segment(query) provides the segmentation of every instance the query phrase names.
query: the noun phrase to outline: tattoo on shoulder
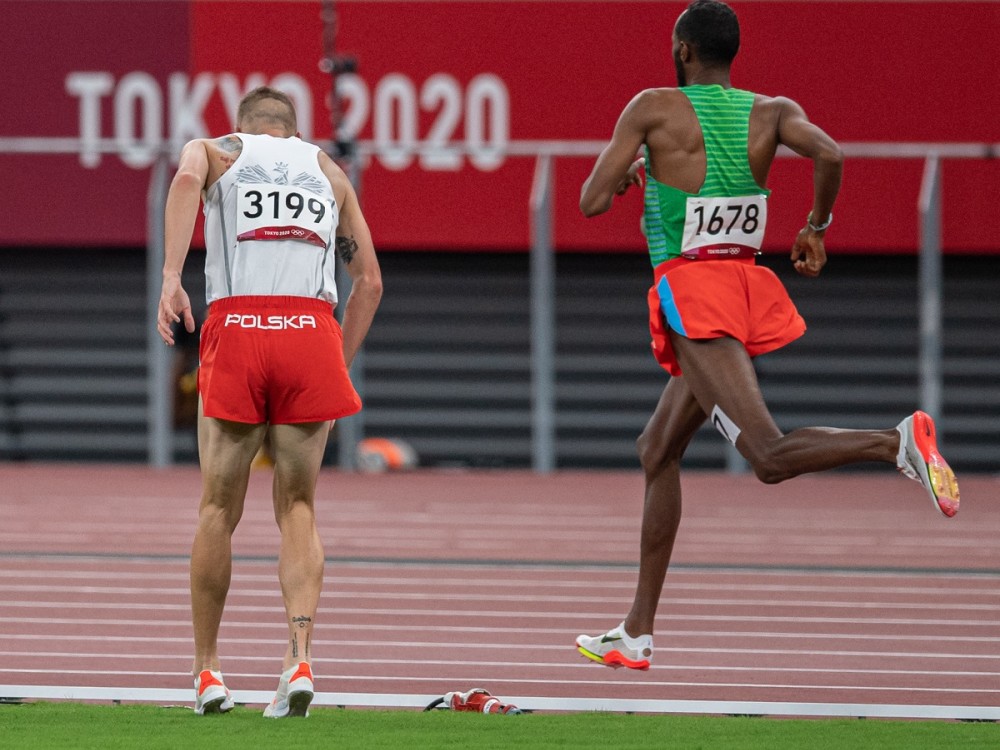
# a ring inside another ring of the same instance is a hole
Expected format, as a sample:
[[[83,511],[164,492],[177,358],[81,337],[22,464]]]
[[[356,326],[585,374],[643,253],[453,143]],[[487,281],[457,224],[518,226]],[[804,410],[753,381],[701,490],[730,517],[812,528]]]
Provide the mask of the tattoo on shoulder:
[[[358,245],[353,237],[342,237],[338,236],[335,240],[335,248],[337,253],[344,263],[349,265],[358,249]]]
[[[223,150],[232,153],[238,153],[242,151],[242,141],[237,137],[233,135],[229,135],[216,139],[216,144]]]
[[[237,137],[230,135],[214,140],[220,151],[218,158],[224,166],[224,171],[229,169],[235,162],[241,153],[242,149],[242,141]]]

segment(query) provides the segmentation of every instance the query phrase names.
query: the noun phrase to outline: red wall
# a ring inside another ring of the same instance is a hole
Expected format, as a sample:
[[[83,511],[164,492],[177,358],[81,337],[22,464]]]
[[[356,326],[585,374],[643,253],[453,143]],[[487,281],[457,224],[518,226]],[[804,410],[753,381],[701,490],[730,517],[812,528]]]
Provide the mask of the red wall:
[[[606,140],[623,105],[641,88],[674,84],[669,48],[670,29],[684,2],[339,2],[339,51],[357,56],[360,68],[345,96],[346,115],[360,124],[359,137],[398,146],[409,114],[418,140],[438,135],[461,142],[477,135],[488,142],[474,159],[459,155],[440,164],[405,151],[369,161],[363,175],[363,204],[379,248],[524,249],[529,237],[528,208],[533,159],[499,156],[488,149],[489,140]],[[88,126],[105,139],[122,132],[138,142],[125,163],[118,155],[0,156],[1,245],[143,245],[150,150],[161,137],[177,142],[230,131],[232,107],[246,86],[266,81],[285,86],[300,104],[304,136],[329,139],[328,78],[317,66],[323,54],[321,6],[318,2],[44,2],[0,0],[8,53],[0,74],[6,96],[0,136],[81,136]],[[1000,33],[1000,5],[989,2],[784,2],[733,2],[741,20],[744,44],[733,71],[734,85],[797,99],[816,122],[841,142],[1000,141],[1000,105],[994,48]],[[916,204],[923,165],[919,160],[849,160],[829,244],[832,251],[914,252],[918,240]],[[608,215],[585,221],[576,208],[579,189],[594,161],[591,156],[557,161],[556,244],[564,249],[642,250],[639,195],[626,196]],[[999,194],[1000,162],[955,160],[944,163],[945,247],[956,252],[1000,252],[1000,240],[982,227]],[[768,248],[786,249],[811,205],[810,164],[779,159],[773,171]],[[496,114],[498,127],[481,124]]]

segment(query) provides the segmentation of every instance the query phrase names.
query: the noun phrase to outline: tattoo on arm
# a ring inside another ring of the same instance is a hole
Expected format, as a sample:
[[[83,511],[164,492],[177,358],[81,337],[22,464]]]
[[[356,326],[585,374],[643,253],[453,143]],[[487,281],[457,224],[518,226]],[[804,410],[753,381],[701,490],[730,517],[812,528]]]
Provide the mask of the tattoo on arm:
[[[217,154],[220,161],[225,165],[225,169],[231,167],[242,152],[242,141],[237,137],[230,135],[215,140],[215,143],[219,148],[222,153]]]
[[[345,264],[349,265],[358,249],[358,245],[353,237],[342,237],[338,236],[335,240],[335,245],[336,251]]]
[[[221,149],[228,152],[239,154],[242,150],[242,141],[237,137],[232,135],[229,135],[216,139],[216,142]]]

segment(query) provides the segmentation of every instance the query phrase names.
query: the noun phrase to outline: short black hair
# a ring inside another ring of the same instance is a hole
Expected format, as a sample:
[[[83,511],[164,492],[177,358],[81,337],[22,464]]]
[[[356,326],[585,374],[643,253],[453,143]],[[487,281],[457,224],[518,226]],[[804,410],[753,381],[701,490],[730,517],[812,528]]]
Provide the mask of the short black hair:
[[[699,59],[705,64],[730,64],[738,52],[740,41],[739,24],[735,13],[731,7],[720,0],[693,0],[677,23],[676,30],[677,39],[692,44]]]

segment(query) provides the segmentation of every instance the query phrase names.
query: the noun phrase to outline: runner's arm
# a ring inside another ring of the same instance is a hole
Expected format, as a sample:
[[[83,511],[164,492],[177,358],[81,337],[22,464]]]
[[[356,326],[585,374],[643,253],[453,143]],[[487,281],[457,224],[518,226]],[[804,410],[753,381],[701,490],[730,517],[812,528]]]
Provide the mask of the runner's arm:
[[[342,325],[344,357],[349,368],[366,335],[372,322],[382,294],[382,279],[370,232],[361,210],[357,196],[348,178],[329,156],[320,152],[320,166],[330,181],[340,208],[339,221],[334,242],[337,255],[343,263],[352,280],[352,288],[344,309]]]
[[[646,137],[646,116],[648,109],[648,92],[642,92],[632,99],[623,111],[615,127],[611,140],[599,156],[590,175],[582,186],[580,201],[581,212],[589,218],[610,210],[614,196],[624,194],[631,185],[641,186],[645,160],[635,158]]]
[[[803,109],[796,103],[787,99],[782,99],[778,127],[778,140],[799,155],[812,159],[814,166],[814,196],[810,219],[813,225],[822,226],[831,216],[834,203],[840,188],[843,168],[843,154],[836,142],[822,130],[809,121]],[[824,242],[825,230],[817,232],[810,229],[808,223],[799,233],[793,245],[791,257],[798,272],[806,276],[817,276],[827,261]]]
[[[169,188],[165,210],[165,254],[161,295],[159,303],[157,329],[166,344],[173,345],[174,339],[171,325],[182,320],[186,330],[191,333],[196,329],[188,295],[181,285],[181,274],[190,244],[203,190],[209,174],[209,159],[204,141],[196,140],[186,144],[181,153],[178,169]]]

